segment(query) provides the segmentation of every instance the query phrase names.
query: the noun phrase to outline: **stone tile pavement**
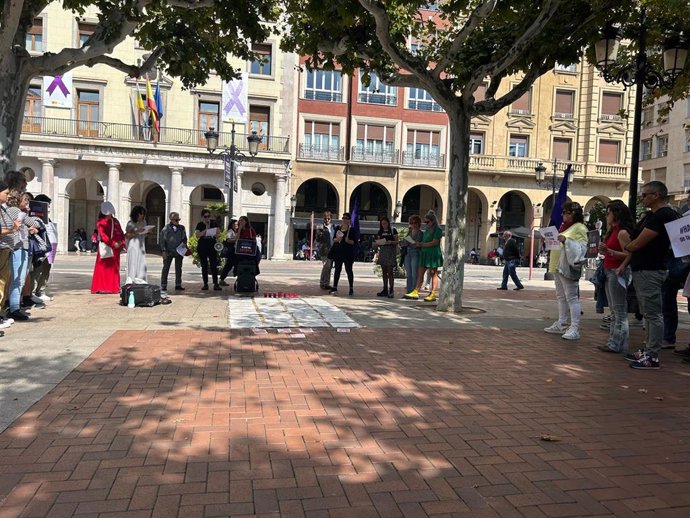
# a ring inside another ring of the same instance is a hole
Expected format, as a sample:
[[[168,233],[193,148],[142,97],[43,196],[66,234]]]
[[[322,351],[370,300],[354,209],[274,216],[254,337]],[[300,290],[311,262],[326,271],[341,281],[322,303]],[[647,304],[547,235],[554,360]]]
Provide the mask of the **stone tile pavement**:
[[[440,517],[690,517],[690,367],[664,351],[662,371],[642,372],[630,369],[621,358],[593,350],[603,338],[586,283],[582,283],[585,312],[582,340],[572,344],[540,330],[553,320],[553,290],[551,284],[533,280],[524,292],[495,292],[496,270],[470,270],[464,299],[469,311],[459,315],[439,315],[422,303],[375,299],[379,281],[359,269],[355,297],[333,297],[326,300],[364,327],[348,329],[315,328],[309,333],[228,329],[232,296],[195,291],[195,271],[185,273],[187,292],[175,295],[172,305],[132,310],[117,306],[113,298],[83,292],[89,276],[78,265],[65,270],[61,294],[48,308],[32,312],[32,324],[14,325],[0,343],[0,416],[8,426],[0,435],[0,518],[61,516],[148,517],[171,516]],[[266,290],[298,291],[303,298],[318,294],[316,265],[289,265],[290,275],[268,262],[261,282]],[[679,339],[688,340],[688,316],[682,312]],[[641,342],[641,329],[634,329],[631,343]]]

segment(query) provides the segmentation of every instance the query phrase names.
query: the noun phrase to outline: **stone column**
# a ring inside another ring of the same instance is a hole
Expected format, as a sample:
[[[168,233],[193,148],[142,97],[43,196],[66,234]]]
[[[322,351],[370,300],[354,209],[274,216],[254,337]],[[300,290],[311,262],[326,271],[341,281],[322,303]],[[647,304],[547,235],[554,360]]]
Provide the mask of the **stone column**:
[[[60,193],[52,199],[51,208],[51,218],[56,224],[58,232],[58,253],[67,253],[69,246],[71,237],[69,233],[69,210],[70,200],[64,189],[54,189]]]
[[[120,163],[106,163],[108,170],[108,174],[107,189],[105,193],[105,200],[110,201],[116,209],[118,220],[122,217],[120,205],[120,195],[119,191],[120,177]]]
[[[169,208],[169,212],[176,212],[181,213],[182,209],[182,177],[183,167],[171,166],[170,168],[171,174]],[[166,222],[167,220],[167,214],[166,216]]]
[[[271,259],[285,260],[285,251],[286,217],[286,206],[285,201],[287,190],[286,186],[288,175],[284,174],[279,174],[275,176],[276,190],[274,200],[274,212],[272,234],[273,238],[272,243],[272,250]]]
[[[56,163],[55,159],[42,158],[38,160],[40,160],[42,164],[41,185],[41,193],[46,195],[53,199],[54,193],[54,167]]]

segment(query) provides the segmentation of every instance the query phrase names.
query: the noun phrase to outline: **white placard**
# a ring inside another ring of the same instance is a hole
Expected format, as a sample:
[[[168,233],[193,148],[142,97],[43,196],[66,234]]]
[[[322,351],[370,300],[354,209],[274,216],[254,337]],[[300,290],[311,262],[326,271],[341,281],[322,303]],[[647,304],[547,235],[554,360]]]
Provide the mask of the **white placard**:
[[[216,227],[212,227],[207,229],[206,230],[205,237],[215,237],[218,231],[218,228]]]
[[[72,72],[70,71],[60,75],[43,77],[43,99],[42,101],[44,106],[64,108],[73,108],[72,91],[73,91],[72,76]]]
[[[554,225],[549,227],[541,228],[539,231],[544,240],[546,250],[555,250],[560,249],[561,245],[557,238],[559,233],[557,228]]]
[[[229,81],[223,83],[222,96],[222,122],[229,122],[246,123],[248,118],[248,73],[243,72],[240,78]]]
[[[690,255],[690,217],[685,216],[665,224],[665,227],[670,240],[671,245],[675,257],[682,257]]]

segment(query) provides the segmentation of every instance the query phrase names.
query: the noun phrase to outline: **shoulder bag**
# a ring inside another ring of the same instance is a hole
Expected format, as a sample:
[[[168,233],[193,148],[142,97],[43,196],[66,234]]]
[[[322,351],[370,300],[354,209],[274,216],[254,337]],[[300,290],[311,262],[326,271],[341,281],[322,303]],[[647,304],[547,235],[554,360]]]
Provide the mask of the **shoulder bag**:
[[[101,259],[112,258],[114,254],[112,247],[100,240],[100,233],[99,236],[99,241],[98,245],[99,249],[99,255]],[[114,221],[111,221],[111,230],[110,237],[112,241],[114,229],[114,225],[115,225]]]

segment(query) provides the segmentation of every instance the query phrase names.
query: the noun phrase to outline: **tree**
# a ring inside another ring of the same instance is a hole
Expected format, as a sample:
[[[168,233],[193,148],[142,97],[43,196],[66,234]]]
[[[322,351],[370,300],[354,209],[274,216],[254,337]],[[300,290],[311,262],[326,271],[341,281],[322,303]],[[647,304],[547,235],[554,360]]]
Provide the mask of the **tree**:
[[[308,67],[341,68],[348,74],[360,67],[365,77],[373,71],[388,85],[421,88],[428,92],[447,113],[450,133],[448,201],[443,281],[438,306],[440,311],[461,311],[464,267],[465,222],[468,184],[470,121],[473,116],[495,114],[521,97],[539,76],[552,69],[557,62],[565,65],[579,62],[586,46],[596,39],[599,29],[610,16],[620,16],[633,0],[448,0],[435,3],[432,16],[421,14],[429,9],[428,3],[420,0],[343,0],[326,4],[318,0],[286,0],[290,34],[284,41],[284,48],[294,48],[308,58]],[[485,100],[475,101],[474,94],[479,86],[488,80]],[[518,73],[523,77],[515,86],[507,85],[505,78]],[[411,36],[420,44],[415,52],[411,52],[408,43]]]
[[[41,55],[32,55],[23,47],[27,32],[36,18],[53,0],[5,0],[0,16],[0,156],[0,173],[13,167],[18,148],[25,97],[31,79],[37,76],[62,74],[76,67],[104,64],[122,71],[132,77],[139,77],[159,63],[164,72],[180,79],[186,88],[204,83],[212,70],[225,80],[236,76],[237,72],[228,61],[228,53],[244,59],[252,59],[251,41],[264,41],[271,30],[267,22],[276,22],[279,12],[275,0],[93,0],[63,0],[63,6],[80,17],[89,8],[98,8],[98,23],[93,33],[81,47],[62,49],[58,52],[46,52]],[[149,52],[149,56],[139,65],[126,63],[110,55],[116,47],[128,37],[136,38],[140,46]]]

